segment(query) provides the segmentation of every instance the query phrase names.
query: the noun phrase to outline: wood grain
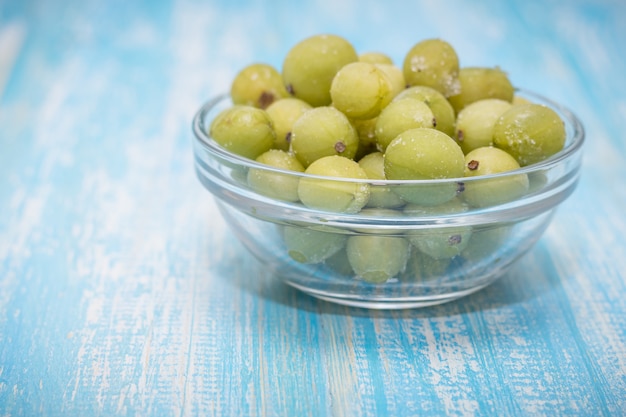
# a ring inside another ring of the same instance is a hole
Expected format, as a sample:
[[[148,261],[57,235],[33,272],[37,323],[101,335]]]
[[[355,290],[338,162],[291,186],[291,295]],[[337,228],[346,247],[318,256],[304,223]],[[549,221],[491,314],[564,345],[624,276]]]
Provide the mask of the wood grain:
[[[620,1],[522,2],[374,2],[203,2],[191,0],[153,2],[0,1],[0,376],[0,416],[374,416],[620,416],[626,409],[626,222],[626,189],[618,180],[626,175],[622,122],[626,119],[625,8]],[[427,37],[442,37],[455,45],[465,65],[501,65],[515,83],[567,104],[581,117],[587,132],[584,167],[578,189],[561,207],[544,237],[504,278],[484,290],[456,302],[424,309],[388,312],[360,310],[318,301],[283,285],[265,271],[228,230],[213,201],[193,175],[190,119],[202,102],[227,89],[235,71],[255,60],[278,65],[289,47],[304,36],[333,31],[353,41],[358,50],[383,50],[399,62],[412,43]]]

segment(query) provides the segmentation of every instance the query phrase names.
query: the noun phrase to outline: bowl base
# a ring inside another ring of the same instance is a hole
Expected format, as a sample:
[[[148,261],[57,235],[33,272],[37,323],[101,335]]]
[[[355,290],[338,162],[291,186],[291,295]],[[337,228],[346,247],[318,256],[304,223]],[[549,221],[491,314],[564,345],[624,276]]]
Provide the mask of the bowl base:
[[[423,308],[433,306],[450,302],[469,295],[478,291],[491,284],[491,281],[478,286],[460,291],[438,295],[418,296],[414,297],[386,299],[382,298],[371,299],[361,298],[349,298],[342,294],[337,294],[312,289],[284,279],[285,283],[309,295],[322,300],[337,304],[353,307],[370,309],[375,310],[394,310]]]

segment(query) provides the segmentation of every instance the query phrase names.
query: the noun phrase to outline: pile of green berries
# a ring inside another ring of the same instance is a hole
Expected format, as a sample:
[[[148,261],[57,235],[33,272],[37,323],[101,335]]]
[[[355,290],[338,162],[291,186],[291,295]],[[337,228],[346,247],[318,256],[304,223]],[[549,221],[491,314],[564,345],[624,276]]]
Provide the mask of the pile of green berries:
[[[483,207],[514,200],[528,192],[529,180],[526,174],[495,177],[486,181],[469,181],[461,191],[453,181],[431,189],[406,187],[370,187],[367,182],[323,181],[319,177],[380,180],[413,180],[456,179],[481,176],[509,171],[544,160],[562,149],[566,138],[564,123],[553,109],[518,97],[506,73],[497,67],[460,67],[457,53],[449,43],[440,39],[426,39],[415,44],[405,55],[402,67],[396,66],[390,57],[380,52],[358,53],[350,42],[336,35],[316,35],[303,40],[293,46],[284,58],[281,71],[267,64],[254,63],[241,70],[233,80],[230,92],[233,105],[216,116],[210,126],[209,135],[219,144],[231,152],[283,170],[312,174],[317,177],[280,176],[279,171],[250,169],[247,174],[248,185],[259,193],[284,201],[299,202],[309,208],[335,212],[354,213],[369,209],[439,212],[450,207],[457,211],[472,207]],[[315,262],[326,259],[342,248],[357,248],[360,254],[390,246],[400,255],[415,247],[455,257],[467,244],[466,230],[428,240],[416,234],[400,240],[387,236],[367,240],[362,237],[345,242],[345,236],[332,238],[338,241],[329,246],[326,235],[323,246],[315,245],[317,232],[303,231],[307,236],[296,239],[297,231],[287,229],[286,241],[305,242],[304,247],[326,248],[311,255]],[[386,279],[396,273],[397,266],[406,264],[406,256],[401,256],[396,265],[388,266],[381,276]],[[361,265],[372,258],[352,253],[355,264]],[[293,258],[312,263],[311,258],[293,251]]]

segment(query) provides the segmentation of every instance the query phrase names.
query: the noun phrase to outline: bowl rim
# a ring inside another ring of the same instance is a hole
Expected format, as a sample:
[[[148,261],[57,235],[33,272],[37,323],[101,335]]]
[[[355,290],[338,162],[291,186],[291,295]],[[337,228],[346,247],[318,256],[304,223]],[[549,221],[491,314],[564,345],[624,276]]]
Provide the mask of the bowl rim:
[[[192,121],[192,127],[197,145],[225,160],[243,167],[261,170],[301,178],[322,179],[328,181],[334,181],[352,183],[364,183],[378,186],[407,185],[433,185],[451,183],[464,183],[531,173],[554,167],[564,160],[576,155],[585,143],[585,130],[581,121],[575,113],[565,106],[540,94],[521,88],[516,88],[515,93],[528,98],[538,100],[540,104],[546,105],[556,110],[565,125],[570,125],[572,132],[571,139],[567,138],[565,145],[560,151],[541,161],[509,171],[472,177],[460,177],[436,179],[401,180],[349,178],[317,175],[304,172],[292,171],[267,165],[229,151],[213,140],[208,132],[210,125],[207,121],[207,115],[223,102],[231,100],[229,94],[225,93],[220,94],[206,101],[196,112]]]

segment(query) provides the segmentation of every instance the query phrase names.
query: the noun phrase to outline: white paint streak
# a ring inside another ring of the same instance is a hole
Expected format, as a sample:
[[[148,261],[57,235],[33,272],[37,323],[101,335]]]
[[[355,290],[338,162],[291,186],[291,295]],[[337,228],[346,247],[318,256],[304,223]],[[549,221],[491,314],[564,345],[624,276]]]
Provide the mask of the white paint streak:
[[[612,198],[606,198],[604,202],[595,201],[603,207],[606,222],[590,224],[582,217],[580,212],[573,210],[567,214],[570,218],[567,223],[557,223],[547,231],[545,238],[551,242],[553,247],[568,248],[554,257],[559,276],[563,277],[562,283],[568,299],[573,300],[572,312],[575,317],[575,327],[579,332],[586,349],[593,351],[598,349],[610,355],[596,358],[605,369],[603,375],[611,387],[620,387],[626,391],[626,383],[623,377],[626,372],[626,341],[623,330],[626,325],[626,318],[622,315],[605,314],[609,311],[626,305],[623,294],[626,289],[626,283],[623,279],[623,273],[618,260],[626,259],[626,247],[621,243],[626,235],[626,223],[620,220],[623,216],[623,203],[626,195],[622,192],[621,196],[616,195]],[[580,260],[594,258],[595,264],[604,266],[594,271],[592,276],[588,270],[579,267]],[[577,224],[576,231],[566,226],[570,224]],[[588,236],[582,241],[578,240],[580,236]],[[598,286],[602,291],[594,290]],[[608,356],[611,360],[605,361]]]
[[[358,392],[358,380],[352,365],[355,361],[354,350],[352,321],[350,317],[343,318],[335,317],[337,323],[328,322],[323,336],[325,356],[329,362],[325,364],[328,371],[326,384],[329,395],[331,415],[342,416],[358,416],[361,408],[355,410],[355,404],[359,404],[360,396]]]
[[[8,228],[0,239],[0,288],[0,324],[4,324],[5,318],[12,314],[19,314],[19,311],[9,312],[7,308],[8,302],[13,296],[20,283],[26,277],[17,274],[13,271],[23,271],[31,256],[31,246],[30,241],[39,229],[48,198],[52,192],[52,188],[47,184],[42,184],[34,189],[31,194],[27,195],[23,192],[17,191],[11,200],[11,206],[16,208],[9,216]],[[0,341],[5,338],[0,334]],[[7,267],[5,271],[3,266]]]
[[[100,168],[94,168],[85,173],[81,187],[94,212],[85,214],[84,224],[76,224],[72,229],[82,253],[73,256],[80,279],[89,282],[93,290],[84,292],[82,304],[86,307],[85,326],[97,330],[82,338],[76,378],[92,380],[101,409],[112,403],[120,413],[135,404],[148,411],[157,404],[167,409],[174,415],[193,415],[197,406],[195,394],[208,374],[195,368],[198,354],[196,338],[211,331],[211,323],[196,319],[196,277],[186,275],[190,269],[177,270],[176,265],[189,265],[199,252],[182,253],[190,247],[170,247],[174,243],[188,245],[189,232],[205,222],[204,217],[219,219],[216,207],[199,204],[207,195],[175,201],[173,214],[167,205],[168,199],[154,190],[200,189],[193,175],[191,154],[186,154],[187,168],[177,174],[163,168],[163,163],[179,153],[180,138],[190,141],[190,118],[206,95],[207,88],[205,38],[198,33],[211,27],[212,14],[199,12],[197,8],[176,7],[171,48],[175,55],[163,118],[155,120],[148,114],[138,116],[135,126],[147,126],[157,121],[159,135],[148,137],[139,129],[119,153],[127,159],[127,171],[121,179]],[[139,43],[154,42],[150,27],[139,21],[129,28],[129,36]],[[223,388],[216,382],[224,380],[218,366],[212,378],[210,369],[208,378],[215,381],[214,394]],[[213,221],[213,238],[218,240],[223,231],[223,223]],[[216,403],[210,403],[202,410],[220,413],[219,396]],[[112,239],[118,242],[115,248],[99,244]],[[108,329],[109,334],[103,334],[96,329]],[[155,389],[159,389],[160,397],[154,398]],[[206,214],[197,207],[210,209]],[[125,39],[125,33],[119,33],[119,39]],[[207,371],[204,362],[201,369]]]
[[[22,22],[16,21],[12,21],[0,28],[0,99],[2,98],[5,87],[12,72],[13,68],[23,44],[26,33],[26,27]]]

